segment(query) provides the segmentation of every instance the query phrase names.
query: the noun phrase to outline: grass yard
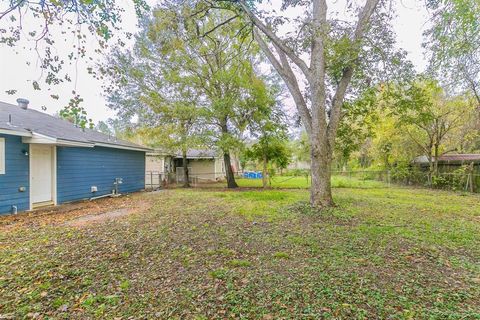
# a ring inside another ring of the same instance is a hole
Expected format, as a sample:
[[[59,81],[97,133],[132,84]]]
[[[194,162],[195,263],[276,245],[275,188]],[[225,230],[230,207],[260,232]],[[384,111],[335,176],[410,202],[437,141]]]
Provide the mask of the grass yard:
[[[335,188],[382,188],[387,187],[382,182],[373,180],[362,180],[355,178],[351,178],[344,176],[336,175],[332,177],[332,186]],[[300,176],[276,176],[272,178],[270,187],[276,189],[292,189],[296,188],[305,189],[310,187],[311,183],[310,177]],[[237,179],[237,182],[240,187],[262,187],[262,179],[245,179]]]
[[[230,318],[265,319],[480,319],[480,196],[422,189],[386,188],[376,183],[339,180],[334,191],[337,208],[321,215],[312,214],[305,204],[309,192],[301,189],[276,189],[265,191],[250,188],[232,191],[216,188],[183,190],[179,189],[132,195],[127,206],[140,209],[120,218],[77,225],[68,223],[69,219],[78,219],[78,213],[67,213],[27,218],[0,218],[0,268],[0,318],[83,319],[221,319]],[[124,198],[96,202],[113,206]],[[241,186],[253,187],[253,181],[241,180]],[[300,181],[291,179],[290,188],[300,187]]]

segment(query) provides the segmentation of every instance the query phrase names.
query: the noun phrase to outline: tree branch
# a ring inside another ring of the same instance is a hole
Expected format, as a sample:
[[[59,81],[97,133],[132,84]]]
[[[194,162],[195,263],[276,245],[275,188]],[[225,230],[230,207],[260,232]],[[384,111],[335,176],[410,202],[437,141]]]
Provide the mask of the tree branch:
[[[328,131],[329,141],[333,144],[336,133],[341,117],[341,110],[344,100],[347,88],[350,83],[353,76],[354,66],[352,63],[345,68],[332,101],[332,107],[329,124],[328,125]],[[355,46],[353,50],[357,51],[357,47],[361,46],[361,42],[371,17],[375,9],[379,2],[379,0],[367,0],[367,1],[359,16],[356,28],[354,33],[353,42]],[[354,54],[358,57],[358,52]]]
[[[299,67],[309,81],[313,80],[312,79],[312,74],[310,69],[307,65],[301,58],[296,55],[294,51],[290,48],[266,25],[250,10],[244,1],[240,0],[238,2],[241,8],[256,27],[282,51],[290,58],[293,63]]]
[[[239,15],[235,15],[218,24],[208,31],[204,33],[201,37],[204,37],[213,32],[224,25],[225,25],[239,17]]]
[[[265,54],[276,70],[285,82],[296,104],[306,130],[309,135],[312,131],[312,127],[311,116],[304,98],[299,87],[298,82],[291,68],[284,52],[280,49],[276,47],[276,50],[280,58],[280,61],[276,58],[274,54],[260,35],[256,28],[254,28],[254,36],[261,49]]]

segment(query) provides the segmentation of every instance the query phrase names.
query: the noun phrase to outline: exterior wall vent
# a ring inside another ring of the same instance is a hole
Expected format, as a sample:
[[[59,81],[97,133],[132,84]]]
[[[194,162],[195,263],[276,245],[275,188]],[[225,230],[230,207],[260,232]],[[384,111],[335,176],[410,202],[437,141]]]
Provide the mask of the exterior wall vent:
[[[20,98],[19,98],[15,101],[17,101],[19,107],[25,110],[27,110],[28,109],[29,101],[28,99]]]

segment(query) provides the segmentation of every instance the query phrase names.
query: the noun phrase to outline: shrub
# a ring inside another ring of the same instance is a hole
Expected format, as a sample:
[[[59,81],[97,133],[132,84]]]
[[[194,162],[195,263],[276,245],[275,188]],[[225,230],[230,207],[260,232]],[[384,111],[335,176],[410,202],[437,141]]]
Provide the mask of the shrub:
[[[310,170],[308,169],[290,169],[286,171],[284,175],[287,176],[306,176],[310,174]]]

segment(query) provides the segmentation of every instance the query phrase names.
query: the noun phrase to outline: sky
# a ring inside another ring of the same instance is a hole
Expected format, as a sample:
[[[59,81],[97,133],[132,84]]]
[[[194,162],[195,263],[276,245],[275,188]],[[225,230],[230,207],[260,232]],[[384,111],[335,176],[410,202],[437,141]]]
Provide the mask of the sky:
[[[95,123],[106,120],[110,117],[115,117],[115,113],[106,106],[106,99],[102,91],[102,83],[91,76],[87,71],[87,67],[93,65],[89,61],[81,60],[75,65],[68,66],[67,71],[72,78],[72,82],[66,82],[60,85],[47,87],[41,79],[41,72],[36,62],[36,53],[31,49],[34,43],[23,41],[14,49],[3,44],[0,45],[0,101],[15,104],[18,97],[27,98],[30,102],[30,108],[40,110],[45,107],[44,112],[54,114],[67,104],[72,95],[74,89],[84,100],[82,106],[86,109],[89,116]],[[415,0],[397,1],[397,18],[392,22],[396,33],[399,46],[408,52],[408,57],[416,67],[417,71],[423,71],[427,65],[421,45],[422,41],[422,35],[427,25],[427,13],[421,1]],[[122,24],[123,30],[134,32],[136,28],[136,17],[132,1],[123,0],[117,2],[125,8],[125,12]],[[55,50],[58,54],[66,57],[71,51],[71,46],[74,45],[73,39],[67,39],[62,36],[60,27],[52,30],[56,41]],[[96,40],[91,37],[88,41],[88,47],[91,53],[97,46]],[[33,90],[32,80],[38,80],[43,90]],[[24,29],[35,28],[35,24],[26,20]],[[18,90],[14,95],[10,95],[5,92],[12,89]],[[102,61],[103,56],[99,54],[93,57],[98,61]],[[53,94],[59,95],[59,100],[54,100],[49,96]],[[338,0],[330,5],[339,7]],[[273,0],[274,4],[278,0]],[[27,65],[27,61],[32,62]]]

